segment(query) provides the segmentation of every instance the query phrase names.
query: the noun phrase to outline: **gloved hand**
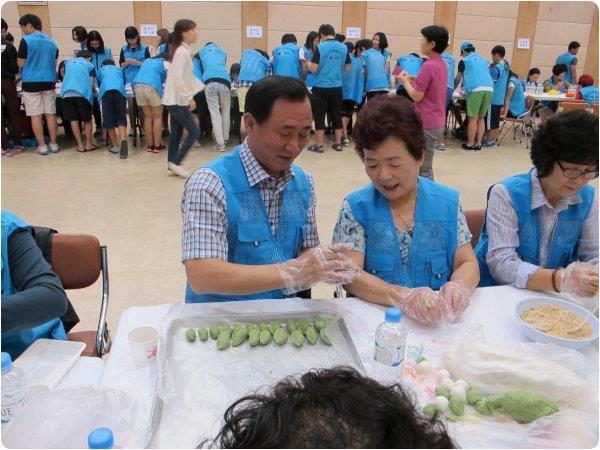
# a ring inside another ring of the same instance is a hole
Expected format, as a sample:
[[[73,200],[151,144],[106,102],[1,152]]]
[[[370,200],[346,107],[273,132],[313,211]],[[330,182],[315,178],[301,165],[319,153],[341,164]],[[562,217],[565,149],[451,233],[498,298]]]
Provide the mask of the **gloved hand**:
[[[474,290],[461,280],[449,281],[439,290],[438,297],[442,315],[449,323],[453,323],[462,313],[467,307],[471,296]]]
[[[325,282],[333,285],[349,283],[360,274],[360,269],[349,257],[350,246],[340,244],[329,246],[320,246],[312,248],[302,253],[299,257],[276,266],[285,285],[284,292],[290,294],[304,290],[319,282]]]
[[[599,278],[598,271],[598,266],[583,262],[572,262],[567,268],[559,270],[560,280],[560,291],[578,297],[593,297],[598,291]]]
[[[436,324],[440,322],[442,317],[442,313],[438,299],[438,293],[427,287],[409,288],[397,286],[391,289],[390,298],[391,302],[401,308],[403,313],[415,319],[420,322],[427,324]]]

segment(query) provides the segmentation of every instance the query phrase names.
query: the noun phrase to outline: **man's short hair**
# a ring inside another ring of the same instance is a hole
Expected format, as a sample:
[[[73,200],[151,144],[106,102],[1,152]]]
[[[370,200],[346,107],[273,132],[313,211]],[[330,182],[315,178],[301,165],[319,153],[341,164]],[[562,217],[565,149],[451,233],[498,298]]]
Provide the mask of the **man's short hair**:
[[[85,58],[87,59],[91,59],[92,57],[92,55],[90,51],[86,50],[80,50],[74,55],[77,57]]]
[[[433,49],[433,51],[439,54],[443,53],[446,49],[448,45],[449,38],[449,34],[446,28],[441,26],[435,25],[431,25],[421,29],[421,33],[425,38],[429,42],[435,42],[436,44]]]
[[[288,43],[292,43],[297,44],[297,39],[295,35],[291,33],[287,33],[282,36],[281,43],[283,45]]]
[[[498,55],[502,58],[504,58],[506,53],[505,47],[501,45],[497,45],[492,48],[491,53],[493,55]]]
[[[102,66],[106,66],[110,65],[114,66],[116,65],[114,61],[111,59],[106,59],[102,62]]]
[[[577,49],[581,47],[581,45],[580,43],[576,41],[573,41],[569,43],[568,49],[569,51],[573,49]]]
[[[333,26],[329,24],[323,24],[319,27],[318,31],[319,35],[328,36],[335,36],[335,30]]]
[[[259,124],[267,121],[270,117],[273,106],[276,100],[281,99],[291,102],[303,102],[308,98],[310,101],[310,94],[305,85],[300,81],[292,77],[276,76],[269,76],[253,84],[249,89],[246,96],[245,107],[245,112],[250,113]]]
[[[561,64],[555,64],[552,69],[552,72],[554,76],[557,76],[562,73],[566,73],[567,71],[567,67],[565,64],[559,63]]]
[[[19,20],[19,25],[21,26],[25,26],[30,23],[32,27],[37,30],[40,31],[42,30],[42,23],[39,17],[33,14],[24,14]]]

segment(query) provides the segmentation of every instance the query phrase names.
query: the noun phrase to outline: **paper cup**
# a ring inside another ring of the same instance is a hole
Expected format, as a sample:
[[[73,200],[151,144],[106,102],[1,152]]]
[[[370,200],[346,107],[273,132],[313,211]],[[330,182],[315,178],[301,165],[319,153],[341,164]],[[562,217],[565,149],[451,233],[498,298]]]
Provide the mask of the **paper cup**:
[[[153,364],[156,360],[158,337],[158,330],[152,327],[139,327],[129,332],[128,337],[134,361],[137,367],[144,367]]]

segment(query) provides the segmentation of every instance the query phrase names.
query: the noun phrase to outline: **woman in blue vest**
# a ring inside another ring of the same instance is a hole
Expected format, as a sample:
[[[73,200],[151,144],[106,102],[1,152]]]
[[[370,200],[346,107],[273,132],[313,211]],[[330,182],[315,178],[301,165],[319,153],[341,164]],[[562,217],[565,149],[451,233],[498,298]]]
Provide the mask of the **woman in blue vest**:
[[[272,51],[273,59],[273,75],[287,76],[302,80],[303,76],[303,72],[299,52],[299,48],[297,44],[297,40],[294,34],[289,33],[283,35],[281,41],[281,45]]]
[[[320,42],[319,38],[319,34],[315,31],[310,31],[307,35],[306,41],[304,46],[300,48],[299,53],[300,58],[302,66],[302,70],[305,75],[305,83],[307,88],[311,89],[314,83],[314,74],[308,69],[308,65],[311,61],[316,47]]]
[[[415,53],[408,54],[398,57],[396,61],[396,65],[394,69],[394,75],[399,74],[403,72],[407,73],[412,79],[416,79],[423,64],[423,60]],[[405,89],[398,77],[397,82],[397,95],[401,95],[412,101],[412,98],[407,94]]]
[[[387,95],[389,91],[389,81],[387,77],[388,75],[386,67],[389,63],[385,61],[385,56],[379,51],[372,46],[372,42],[365,40],[363,44],[364,51],[361,52],[361,56],[364,63],[365,75],[364,73],[365,81],[366,100],[368,101],[378,95]]]
[[[509,78],[507,86],[507,90],[503,106],[501,112],[501,117],[517,118],[523,115],[527,110],[525,93],[522,84],[519,79],[518,75],[511,70],[509,70]]]
[[[138,30],[133,26],[128,26],[124,32],[126,43],[121,49],[119,59],[119,64],[123,70],[126,85],[132,83],[140,68],[144,60],[151,57],[148,45],[142,44]],[[137,106],[134,98],[127,98],[128,105],[130,124],[133,128],[135,119],[134,111]],[[143,116],[139,118],[143,120]]]
[[[583,74],[578,80],[579,90],[577,95],[577,99],[581,99],[590,105],[594,104],[599,102],[599,90],[597,86],[594,86],[594,79],[591,75],[587,74]]]
[[[8,211],[2,210],[1,214],[2,224],[2,255],[1,282],[2,328],[1,343],[2,351],[10,353],[13,361],[38,338],[45,338],[67,340],[64,327],[59,318],[66,312],[68,300],[60,281],[44,258],[33,237],[31,227],[21,219]]]
[[[239,110],[242,114],[245,110],[245,99],[249,88],[256,82],[270,74],[272,70],[271,62],[266,52],[260,49],[247,49],[243,52],[240,64],[241,66],[238,78],[238,86],[237,90],[238,94]]]
[[[76,26],[72,28],[72,40],[79,46],[74,49],[74,54],[81,50],[86,50],[87,31],[85,27],[81,26]]]
[[[425,140],[421,120],[412,103],[400,96],[380,96],[365,104],[358,116],[353,133],[357,152],[365,164],[365,170],[371,181],[369,185],[352,193],[344,200],[334,232],[333,242],[349,245],[352,249],[350,256],[363,271],[353,282],[345,286],[347,291],[365,300],[384,305],[398,305],[408,315],[421,322],[436,323],[442,320],[453,321],[466,308],[471,293],[479,281],[477,262],[470,243],[471,237],[459,200],[459,193],[450,188],[418,176],[424,158]]]
[[[87,50],[92,54],[92,63],[96,72],[98,72],[102,66],[103,62],[107,59],[113,59],[111,49],[105,46],[101,35],[97,30],[92,30],[87,34],[86,43]],[[95,97],[93,101],[93,111],[96,128],[95,136],[100,135],[102,126],[99,102],[98,98]]]
[[[350,71],[344,72],[342,90],[343,97],[342,110],[342,146],[347,146],[351,143],[348,137],[348,128],[352,121],[355,106],[362,103],[364,88],[363,63],[360,57],[355,56],[355,46],[350,42],[345,42],[350,55],[352,65]],[[367,40],[365,42],[371,42]]]
[[[506,179],[489,188],[486,218],[479,242],[475,250],[481,270],[481,286],[506,284],[537,291],[552,291],[587,297],[598,292],[598,210],[597,191],[587,183],[598,176],[598,119],[588,112],[580,110],[561,114],[550,119],[534,136],[531,149],[531,157],[534,167],[529,171]]]
[[[163,116],[162,96],[164,90],[163,86],[166,79],[165,60],[160,56],[156,56],[145,60],[142,65],[132,84],[134,90],[137,103],[142,109],[144,113],[144,129],[147,140],[147,152],[159,153],[167,148],[161,143]]]
[[[99,85],[99,89],[98,98],[102,105],[103,123],[103,127],[107,132],[112,145],[109,151],[114,154],[119,154],[121,159],[126,159],[128,152],[127,133],[126,94],[122,69],[116,66],[112,59],[106,59],[96,75]]]
[[[569,43],[567,52],[557,57],[555,64],[563,64],[566,66],[567,70],[565,74],[565,80],[571,84],[575,84],[577,77],[577,55],[580,47],[581,47],[580,43],[576,41],[573,41]]]
[[[389,44],[385,33],[381,32],[376,32],[373,36],[372,41],[373,47],[383,55],[386,63],[385,67],[386,75],[389,87],[391,87],[391,61],[392,53],[388,49]]]

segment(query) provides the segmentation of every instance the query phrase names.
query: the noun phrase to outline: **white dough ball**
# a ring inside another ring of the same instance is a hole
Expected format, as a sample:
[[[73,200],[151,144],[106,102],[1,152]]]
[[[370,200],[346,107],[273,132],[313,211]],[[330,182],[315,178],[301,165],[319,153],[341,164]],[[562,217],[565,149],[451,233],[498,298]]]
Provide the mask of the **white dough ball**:
[[[454,384],[454,386],[462,386],[465,391],[465,392],[469,390],[470,386],[468,382],[462,379],[458,379]]]
[[[456,384],[451,388],[450,393],[450,397],[455,397],[459,398],[464,402],[466,402],[466,392],[463,386],[461,385],[456,385]]]
[[[449,378],[444,378],[439,384],[439,386],[444,388],[450,391],[454,385],[453,381]]]
[[[442,396],[438,396],[434,399],[433,403],[437,406],[440,411],[444,413],[449,411],[449,401],[446,397]]]
[[[429,374],[432,368],[430,361],[425,360],[420,362],[417,365],[417,370],[418,370],[420,374]]]
[[[436,374],[436,381],[437,383],[441,383],[442,380],[450,377],[450,375],[448,371],[444,369],[440,370],[438,370]]]

